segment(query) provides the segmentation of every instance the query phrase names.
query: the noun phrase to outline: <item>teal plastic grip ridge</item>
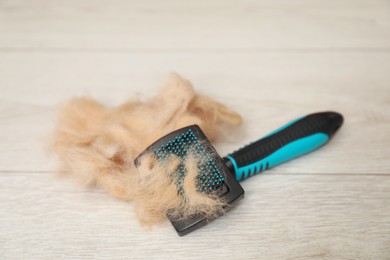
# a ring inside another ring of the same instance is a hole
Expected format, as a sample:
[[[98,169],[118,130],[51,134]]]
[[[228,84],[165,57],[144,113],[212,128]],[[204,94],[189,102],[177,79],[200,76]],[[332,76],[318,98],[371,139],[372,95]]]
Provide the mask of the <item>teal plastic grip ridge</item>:
[[[322,146],[328,142],[329,136],[323,133],[318,133],[296,140],[282,147],[266,157],[256,162],[242,167],[238,167],[236,162],[232,156],[226,156],[232,163],[235,170],[236,178],[237,181],[241,181],[256,174],[282,163],[305,154],[310,152]]]
[[[300,117],[286,124],[275,130],[264,136],[260,139],[256,141],[251,142],[244,146],[237,150],[240,150],[260,140],[266,138],[279,132],[287,128],[298,121],[302,119],[304,117]],[[234,158],[230,157],[232,161],[233,164],[235,164]],[[233,153],[236,152],[235,150]],[[228,157],[230,156],[225,156]]]

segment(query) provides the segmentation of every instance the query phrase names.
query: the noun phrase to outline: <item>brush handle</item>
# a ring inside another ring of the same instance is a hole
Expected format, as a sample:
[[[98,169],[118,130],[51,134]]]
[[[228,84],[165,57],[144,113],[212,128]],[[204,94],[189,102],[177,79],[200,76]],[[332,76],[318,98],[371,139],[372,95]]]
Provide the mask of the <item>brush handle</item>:
[[[334,112],[321,112],[308,115],[293,121],[274,131],[261,139],[250,144],[224,157],[225,164],[235,176],[236,180],[241,181],[256,174],[280,164],[310,152],[322,146],[328,142],[333,135],[343,123],[343,118],[341,114]]]

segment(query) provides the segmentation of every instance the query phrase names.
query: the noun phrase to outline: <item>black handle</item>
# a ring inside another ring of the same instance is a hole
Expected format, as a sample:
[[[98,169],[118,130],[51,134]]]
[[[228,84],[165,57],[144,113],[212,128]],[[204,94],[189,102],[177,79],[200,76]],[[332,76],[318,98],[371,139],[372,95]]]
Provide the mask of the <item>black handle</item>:
[[[240,181],[282,163],[312,151],[327,143],[332,136],[341,126],[343,122],[343,118],[341,114],[334,112],[319,112],[297,119],[278,129],[263,138],[248,145],[224,157],[225,162],[227,166],[235,176],[238,181]]]

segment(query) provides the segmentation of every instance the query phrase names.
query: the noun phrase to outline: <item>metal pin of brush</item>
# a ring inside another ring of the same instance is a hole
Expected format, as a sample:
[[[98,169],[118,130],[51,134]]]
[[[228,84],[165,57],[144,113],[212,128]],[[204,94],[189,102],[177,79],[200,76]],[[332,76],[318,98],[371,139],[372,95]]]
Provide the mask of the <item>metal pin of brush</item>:
[[[151,145],[135,159],[135,166],[145,153],[152,153],[160,160],[164,160],[171,155],[175,155],[184,160],[189,153],[193,153],[200,158],[202,163],[199,167],[197,186],[199,192],[208,192],[215,191],[228,205],[232,205],[244,197],[244,191],[238,182],[269,169],[277,165],[310,152],[326,144],[343,123],[343,118],[341,114],[334,112],[322,112],[308,115],[297,119],[276,130],[264,137],[222,158],[218,154],[197,125],[192,125],[175,131],[161,138]],[[185,219],[169,217],[171,222],[180,236],[187,234],[205,225],[211,220],[197,213]],[[180,164],[176,171],[178,193],[183,192],[181,185],[185,176],[185,168]]]

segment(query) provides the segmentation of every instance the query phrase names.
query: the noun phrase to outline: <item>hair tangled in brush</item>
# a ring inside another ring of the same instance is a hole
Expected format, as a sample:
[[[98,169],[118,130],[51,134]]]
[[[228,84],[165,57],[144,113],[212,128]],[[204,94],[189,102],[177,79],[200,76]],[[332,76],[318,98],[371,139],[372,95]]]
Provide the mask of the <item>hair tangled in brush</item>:
[[[91,99],[85,98],[75,98],[62,106],[53,139],[53,149],[62,164],[59,172],[76,177],[81,183],[102,188],[111,195],[123,200],[130,201],[139,198],[135,202],[140,220],[146,225],[152,225],[164,219],[166,208],[175,208],[180,204],[185,210],[179,214],[194,211],[207,211],[212,208],[218,209],[219,202],[215,203],[211,195],[207,197],[201,196],[191,189],[192,185],[192,177],[184,184],[187,190],[184,197],[185,203],[176,201],[161,201],[156,198],[165,196],[175,198],[177,191],[170,188],[161,189],[168,186],[169,179],[158,179],[157,174],[162,166],[151,164],[141,171],[136,169],[134,165],[134,159],[150,144],[161,137],[179,128],[194,124],[198,124],[211,141],[228,129],[241,124],[241,117],[221,104],[207,97],[196,95],[190,83],[176,74],[172,74],[167,83],[157,96],[146,102],[137,101],[130,101],[117,107],[107,107]],[[171,167],[175,168],[176,159],[171,159]],[[149,193],[141,194],[144,187],[148,187]],[[193,163],[189,160],[186,167],[191,168]],[[190,174],[196,170],[189,170]],[[160,182],[155,182],[156,177]]]
[[[174,219],[183,218],[195,214],[201,214],[208,218],[213,218],[219,214],[223,213],[226,205],[222,199],[213,192],[208,194],[202,193],[197,190],[197,178],[200,172],[197,166],[201,162],[196,157],[189,154],[184,162],[184,166],[186,170],[186,175],[184,179],[183,192],[179,192],[175,183],[176,179],[173,176],[181,162],[179,158],[173,155],[167,160],[163,162],[157,160],[153,154],[147,154],[142,156],[138,168],[138,175],[137,184],[134,196],[134,201],[136,212],[141,224],[148,226],[159,223],[166,218],[167,215],[176,218]]]

